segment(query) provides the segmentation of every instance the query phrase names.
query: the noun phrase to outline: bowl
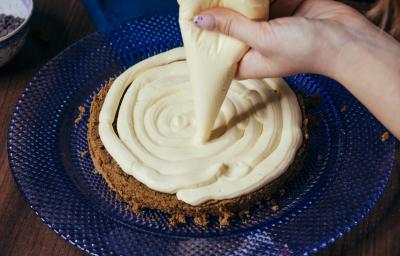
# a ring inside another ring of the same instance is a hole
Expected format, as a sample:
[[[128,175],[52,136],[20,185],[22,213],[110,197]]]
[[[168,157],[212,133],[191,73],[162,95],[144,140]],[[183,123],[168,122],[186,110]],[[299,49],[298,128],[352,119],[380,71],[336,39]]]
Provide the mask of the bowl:
[[[8,34],[4,36],[0,37],[0,67],[2,67],[16,55],[21,48],[25,41],[29,28],[29,22],[33,12],[33,0],[0,0],[0,14],[12,15],[18,17],[25,19],[15,30]]]

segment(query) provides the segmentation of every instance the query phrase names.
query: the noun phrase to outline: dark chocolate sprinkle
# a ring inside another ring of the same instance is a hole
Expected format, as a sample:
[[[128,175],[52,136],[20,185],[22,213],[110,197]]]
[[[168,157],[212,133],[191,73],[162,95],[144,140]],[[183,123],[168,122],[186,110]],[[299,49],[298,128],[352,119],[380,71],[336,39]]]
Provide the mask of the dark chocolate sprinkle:
[[[16,17],[12,15],[0,14],[0,37],[6,36],[7,35],[11,33],[16,29],[23,23],[24,19],[19,17]]]

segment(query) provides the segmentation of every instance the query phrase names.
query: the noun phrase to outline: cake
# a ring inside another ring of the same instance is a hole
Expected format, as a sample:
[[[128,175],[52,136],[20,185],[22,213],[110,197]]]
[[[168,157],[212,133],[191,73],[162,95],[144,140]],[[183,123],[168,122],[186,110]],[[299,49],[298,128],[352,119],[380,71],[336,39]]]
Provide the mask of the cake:
[[[139,211],[142,209],[155,209],[171,215],[173,220],[180,222],[184,222],[187,216],[194,217],[197,224],[206,224],[209,216],[216,216],[220,218],[221,224],[227,224],[229,217],[236,213],[248,211],[252,206],[269,200],[271,195],[285,184],[289,180],[293,177],[302,166],[305,148],[304,143],[301,143],[295,148],[296,152],[289,166],[283,170],[279,176],[256,190],[236,197],[220,200],[209,200],[198,205],[192,205],[178,199],[176,194],[160,192],[150,188],[141,182],[132,175],[127,174],[110,154],[104,145],[100,137],[99,130],[99,117],[104,103],[109,91],[115,84],[115,79],[106,84],[94,98],[91,106],[88,127],[88,140],[90,152],[96,171],[102,175],[110,189],[116,192],[119,197],[130,205],[134,211]],[[301,119],[304,117],[304,105],[301,97],[297,97],[296,102],[301,113]],[[300,131],[304,134],[307,128],[302,126],[302,119],[300,122]],[[118,119],[112,120],[113,129],[116,129]],[[183,54],[183,49],[175,49]],[[279,92],[273,91],[272,93],[279,95]]]
[[[282,78],[234,80],[239,61],[248,48],[245,44],[233,38],[218,33],[197,28],[192,21],[195,14],[212,7],[229,7],[252,19],[267,18],[269,0],[230,1],[192,0],[180,0],[180,24],[185,48],[175,49],[156,55],[136,64],[105,85],[93,100],[90,112],[88,139],[90,152],[97,172],[101,174],[110,188],[136,212],[145,208],[157,210],[170,214],[175,222],[185,222],[187,216],[192,216],[197,224],[206,225],[209,216],[218,216],[222,226],[228,224],[231,215],[247,211],[254,205],[267,201],[274,192],[295,175],[301,164],[304,154],[303,123],[304,111],[303,104]]]

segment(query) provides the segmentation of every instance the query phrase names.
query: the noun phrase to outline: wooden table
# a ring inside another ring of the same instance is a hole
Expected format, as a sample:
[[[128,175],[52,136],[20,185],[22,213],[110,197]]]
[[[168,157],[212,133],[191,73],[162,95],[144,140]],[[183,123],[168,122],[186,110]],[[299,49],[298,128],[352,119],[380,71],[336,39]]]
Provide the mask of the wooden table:
[[[29,36],[27,42],[22,51],[10,64],[0,70],[0,223],[0,255],[14,255],[18,256],[31,255],[83,255],[83,253],[59,237],[40,220],[24,201],[16,187],[11,174],[7,158],[7,128],[16,102],[21,92],[32,77],[44,63],[64,48],[82,37],[95,30],[87,16],[81,3],[77,0],[36,0],[35,5],[35,11],[32,27],[33,32]],[[398,152],[396,165],[388,187],[379,202],[369,216],[361,224],[342,239],[325,249],[320,255],[400,255],[400,246],[397,237],[400,237],[400,192],[399,185],[400,163],[400,155]]]

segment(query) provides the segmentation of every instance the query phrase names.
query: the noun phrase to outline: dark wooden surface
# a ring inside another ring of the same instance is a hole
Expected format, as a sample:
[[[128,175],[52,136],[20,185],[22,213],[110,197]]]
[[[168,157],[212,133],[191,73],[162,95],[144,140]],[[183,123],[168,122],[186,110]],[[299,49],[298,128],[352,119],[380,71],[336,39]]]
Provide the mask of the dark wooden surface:
[[[12,177],[8,164],[6,143],[8,126],[15,103],[26,84],[44,63],[64,48],[94,30],[93,26],[87,16],[79,0],[36,0],[35,5],[35,12],[32,25],[33,32],[29,36],[27,42],[22,51],[14,60],[5,67],[0,69],[0,255],[13,255],[17,256],[32,255],[84,255],[80,251],[60,238],[44,224],[27,205],[17,189]],[[400,246],[398,240],[400,236],[400,192],[399,185],[400,163],[400,155],[398,152],[396,165],[388,187],[379,202],[368,217],[355,229],[338,241],[322,251],[319,255],[400,255]],[[38,34],[37,29],[43,32]]]

